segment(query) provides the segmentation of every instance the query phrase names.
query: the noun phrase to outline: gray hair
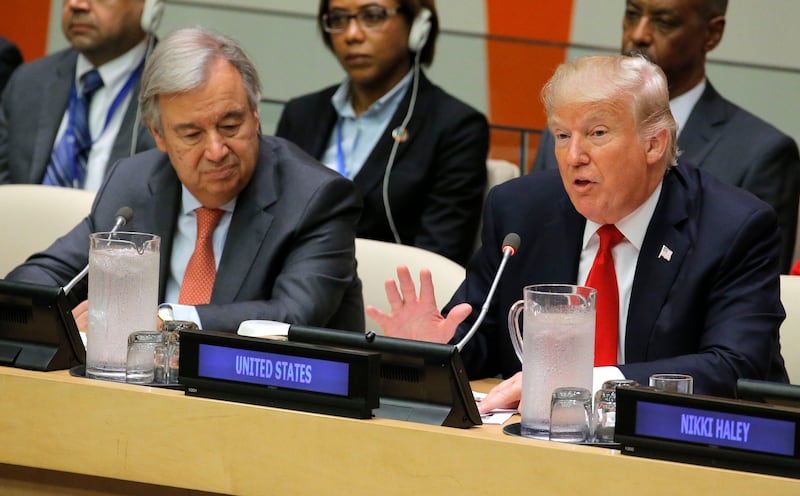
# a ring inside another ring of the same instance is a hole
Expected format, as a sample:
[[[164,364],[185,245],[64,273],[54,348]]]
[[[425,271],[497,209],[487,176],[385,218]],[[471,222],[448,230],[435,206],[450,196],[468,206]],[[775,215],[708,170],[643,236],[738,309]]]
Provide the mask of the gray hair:
[[[675,165],[679,152],[677,145],[677,125],[670,111],[668,87],[665,75],[659,67],[640,56],[603,56],[585,57],[560,65],[542,90],[542,98],[549,121],[557,107],[566,103],[590,103],[623,104],[627,101],[631,101],[631,108],[640,138],[649,139],[665,129],[668,131],[668,141],[665,154],[665,162],[667,166]]]
[[[199,87],[208,79],[210,68],[217,59],[224,59],[238,70],[242,78],[251,110],[256,111],[261,97],[261,83],[255,67],[235,40],[217,32],[201,27],[178,29],[160,41],[146,62],[142,77],[139,101],[143,121],[162,133],[158,95],[187,92]]]

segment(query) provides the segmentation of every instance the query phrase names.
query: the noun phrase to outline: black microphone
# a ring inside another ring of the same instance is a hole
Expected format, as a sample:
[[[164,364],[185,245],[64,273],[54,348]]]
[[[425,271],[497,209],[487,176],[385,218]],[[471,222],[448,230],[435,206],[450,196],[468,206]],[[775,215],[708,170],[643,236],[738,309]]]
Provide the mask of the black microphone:
[[[505,236],[502,245],[502,250],[503,256],[481,310],[479,315],[466,335],[460,340],[456,346],[459,351],[467,344],[484,320],[498,284],[509,258],[515,255],[519,247],[521,241],[518,233],[510,233]]]
[[[131,222],[133,215],[133,210],[127,206],[122,207],[116,212],[115,223],[110,232],[111,233],[115,233],[122,227]],[[79,273],[63,288],[65,294],[69,294],[69,293],[77,283],[81,281],[88,273],[89,265],[87,264],[80,273]]]

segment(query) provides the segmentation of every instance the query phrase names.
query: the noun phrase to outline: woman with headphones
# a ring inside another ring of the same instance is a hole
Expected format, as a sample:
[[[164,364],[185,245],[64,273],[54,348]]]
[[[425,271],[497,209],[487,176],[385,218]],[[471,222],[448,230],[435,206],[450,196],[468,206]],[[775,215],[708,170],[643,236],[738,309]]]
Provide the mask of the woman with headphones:
[[[364,208],[357,232],[359,237],[402,243],[437,252],[465,266],[470,257],[479,223],[486,180],[486,161],[489,137],[487,119],[479,112],[435,86],[420,69],[420,65],[429,66],[433,60],[438,23],[434,0],[320,0],[318,21],[324,41],[348,75],[342,83],[289,101],[281,115],[276,134],[292,141],[328,166],[353,180],[364,199]]]

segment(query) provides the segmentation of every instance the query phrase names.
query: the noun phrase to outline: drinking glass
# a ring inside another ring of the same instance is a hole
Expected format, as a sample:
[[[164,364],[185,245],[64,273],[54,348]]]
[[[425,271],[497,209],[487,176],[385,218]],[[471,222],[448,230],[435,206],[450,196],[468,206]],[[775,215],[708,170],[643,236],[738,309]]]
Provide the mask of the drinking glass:
[[[663,374],[654,374],[649,377],[649,385],[661,391],[688,394],[693,394],[693,380],[692,376],[684,374]]]
[[[612,379],[604,382],[601,389],[614,389],[618,387],[630,387],[639,386],[639,384],[636,380],[630,379]]]
[[[612,388],[602,388],[596,392],[595,397],[594,417],[595,437],[596,442],[601,443],[610,443],[614,441],[614,435],[616,416],[616,389]]]
[[[551,405],[549,439],[553,441],[573,443],[584,443],[590,441],[591,437],[592,413],[592,397],[589,389],[581,387],[558,387],[553,391]]]
[[[164,342],[164,335],[158,331],[137,331],[130,334],[128,341],[128,349],[126,367],[126,382],[138,384],[146,384],[154,382],[155,367],[155,349]]]

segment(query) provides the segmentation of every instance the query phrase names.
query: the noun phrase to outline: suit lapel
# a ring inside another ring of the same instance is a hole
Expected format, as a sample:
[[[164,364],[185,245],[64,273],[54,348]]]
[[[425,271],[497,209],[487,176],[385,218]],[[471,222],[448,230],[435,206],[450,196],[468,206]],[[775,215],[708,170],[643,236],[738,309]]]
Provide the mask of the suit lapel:
[[[625,355],[627,363],[643,361],[647,357],[650,338],[660,314],[666,300],[675,283],[685,258],[691,247],[691,237],[687,227],[688,207],[691,201],[689,193],[686,172],[676,167],[666,175],[663,184],[661,195],[647,231],[637,263],[631,294],[626,330]]]
[[[75,75],[75,69],[77,53],[73,51],[67,51],[57,62],[54,73],[45,85],[39,110],[37,129],[35,138],[29,178],[32,183],[41,183],[53,149],[58,129],[69,102],[69,97]]]
[[[536,234],[538,240],[531,255],[525,258],[529,267],[519,272],[524,273],[536,274],[529,284],[561,283],[576,284],[583,236],[586,220],[574,208],[566,196],[560,200],[559,216],[555,216],[542,226]],[[543,260],[552,261],[552,263],[542,263]]]
[[[159,299],[163,301],[169,272],[173,238],[175,231],[181,203],[181,184],[167,155],[162,153],[162,157],[154,168],[148,184],[148,196],[140,199],[142,206],[133,208],[135,213],[132,228],[137,224],[137,211],[148,212],[149,218],[143,221],[143,225],[153,226],[152,232],[161,235],[159,281]]]
[[[722,135],[722,126],[729,118],[725,102],[708,81],[706,87],[700,99],[692,110],[683,130],[681,130],[678,144],[683,153],[682,158],[687,161],[698,166],[703,163],[705,158],[715,145]]]
[[[267,143],[261,138],[259,145],[259,154],[255,172],[249,184],[239,195],[225,243],[212,295],[212,301],[234,301],[251,268],[273,222],[273,216],[267,208],[278,200],[277,181],[277,159]]]
[[[319,160],[323,157],[327,147],[329,139],[336,124],[338,115],[330,100],[335,91],[335,87],[330,92],[326,92],[323,96],[322,112],[310,125],[307,135],[302,139],[306,139],[306,146],[302,147],[311,155]]]
[[[382,181],[390,153],[395,142],[392,136],[392,130],[401,126],[407,112],[411,96],[413,79],[404,96],[378,142],[354,180],[361,191],[369,191],[379,187]],[[406,128],[408,139],[399,144],[393,164],[398,164],[406,151],[414,147],[413,143],[417,139],[424,120],[424,109],[431,107],[431,93],[432,85],[425,75],[421,71],[415,110]]]

